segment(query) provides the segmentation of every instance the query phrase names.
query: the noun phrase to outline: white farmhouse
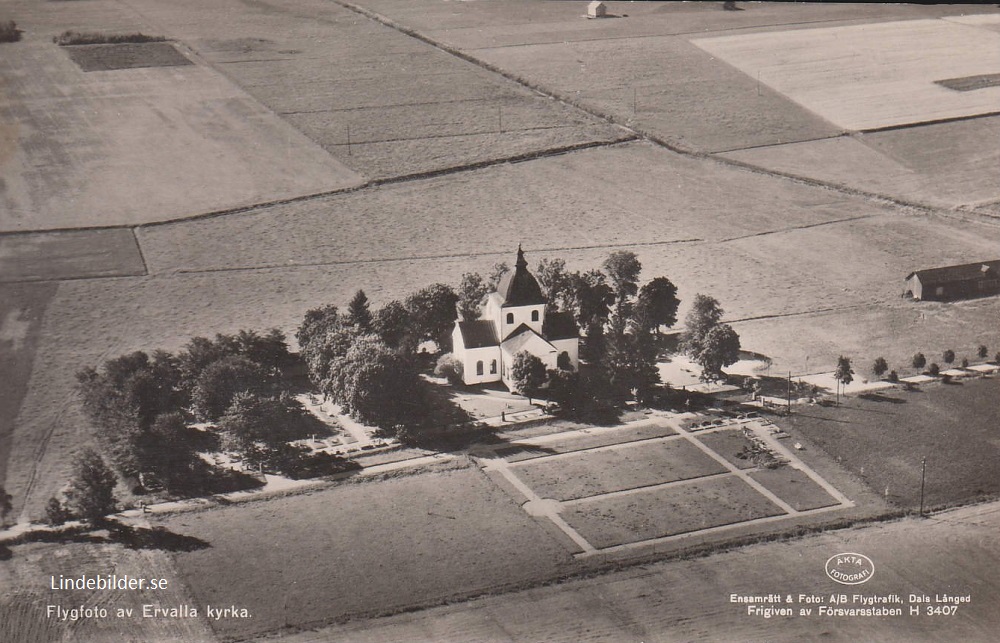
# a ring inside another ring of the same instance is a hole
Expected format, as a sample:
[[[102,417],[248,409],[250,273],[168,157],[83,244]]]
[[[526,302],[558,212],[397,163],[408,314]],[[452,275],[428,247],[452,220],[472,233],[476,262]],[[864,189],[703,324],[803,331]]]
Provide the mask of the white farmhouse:
[[[546,301],[534,276],[528,271],[523,252],[519,246],[514,270],[503,277],[497,291],[489,295],[482,309],[480,319],[472,321],[457,321],[453,333],[453,354],[463,365],[463,381],[468,384],[502,381],[510,390],[514,388],[510,378],[510,367],[516,354],[526,351],[540,358],[547,368],[556,368],[561,359],[575,370],[579,362],[579,332],[571,312],[546,312]]]

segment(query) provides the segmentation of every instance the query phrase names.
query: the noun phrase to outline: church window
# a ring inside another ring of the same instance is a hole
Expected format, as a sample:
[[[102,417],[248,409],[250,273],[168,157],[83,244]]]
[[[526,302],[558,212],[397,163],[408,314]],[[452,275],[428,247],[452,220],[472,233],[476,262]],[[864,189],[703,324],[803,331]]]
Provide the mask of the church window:
[[[531,318],[532,322],[536,322],[539,321],[539,311],[535,310],[533,310],[531,314]]]
[[[497,360],[493,359],[495,360],[492,360],[490,370],[490,374],[496,374],[497,372]]]
[[[477,361],[476,367],[476,371],[478,376],[482,376],[484,372],[484,365],[483,361]]]
[[[506,320],[508,324],[513,324],[514,322],[514,314],[512,313],[508,313],[506,317]]]

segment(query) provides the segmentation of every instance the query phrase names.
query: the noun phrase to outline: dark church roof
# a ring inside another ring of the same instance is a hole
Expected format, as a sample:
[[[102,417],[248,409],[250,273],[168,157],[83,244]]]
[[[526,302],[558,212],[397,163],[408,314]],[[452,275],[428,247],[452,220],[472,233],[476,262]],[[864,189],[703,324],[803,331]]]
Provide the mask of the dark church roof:
[[[916,271],[907,276],[906,280],[916,275],[923,285],[931,285],[978,280],[986,278],[995,279],[1000,270],[1000,260],[981,262],[937,268]]]
[[[497,291],[503,299],[502,307],[510,307],[545,304],[546,300],[542,294],[541,289],[536,279],[528,270],[523,251],[519,245],[515,268],[513,272],[508,273],[502,278]]]
[[[546,314],[543,325],[543,334],[546,339],[551,341],[564,339],[579,338],[579,331],[572,313],[566,312],[552,312]]]
[[[499,345],[499,340],[495,331],[493,322],[483,319],[471,321],[461,321],[457,323],[462,336],[464,345],[467,349],[472,349]]]

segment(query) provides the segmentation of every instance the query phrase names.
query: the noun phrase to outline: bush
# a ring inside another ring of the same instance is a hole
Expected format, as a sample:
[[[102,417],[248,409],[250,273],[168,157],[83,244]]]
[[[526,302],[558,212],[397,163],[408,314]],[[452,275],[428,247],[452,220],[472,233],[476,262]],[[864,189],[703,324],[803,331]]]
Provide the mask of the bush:
[[[899,381],[899,379],[897,371],[893,370],[891,371],[890,371],[887,377],[888,381],[891,382],[895,383]]]
[[[1000,364],[1000,352],[997,352],[994,357],[994,363],[999,364]]]
[[[107,44],[117,44],[130,43],[135,44],[153,42],[162,42],[167,39],[162,36],[148,36],[141,33],[123,34],[82,33],[69,30],[53,38],[53,42],[61,46],[74,45]]]
[[[913,356],[912,363],[913,367],[918,369],[922,368],[927,364],[926,359],[923,354],[918,352]]]
[[[988,355],[988,347],[985,345],[979,345],[977,352],[978,357],[982,359],[986,359]]]
[[[437,362],[434,370],[434,374],[439,377],[444,377],[453,385],[463,385],[464,369],[462,362],[456,358],[452,353],[447,353],[440,356]]]
[[[963,358],[960,363],[962,368],[968,368],[969,364],[969,360],[967,358]]]
[[[68,520],[73,517],[71,513],[57,497],[50,497],[46,506],[46,520],[50,525],[55,526],[63,525]]]
[[[944,352],[942,357],[944,362],[949,365],[953,363],[955,359],[955,354],[953,350],[949,349]]]
[[[21,30],[18,29],[14,21],[9,21],[5,23],[0,23],[0,42],[18,42],[21,38]]]
[[[932,376],[938,376],[940,372],[940,366],[936,363],[931,363],[928,368],[928,374]]]

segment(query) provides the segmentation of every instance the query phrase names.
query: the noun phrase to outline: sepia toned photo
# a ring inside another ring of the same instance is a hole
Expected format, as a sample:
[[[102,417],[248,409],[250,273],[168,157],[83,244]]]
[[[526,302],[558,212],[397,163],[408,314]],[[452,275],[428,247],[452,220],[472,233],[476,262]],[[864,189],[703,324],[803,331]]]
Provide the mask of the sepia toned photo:
[[[553,0],[0,0],[0,643],[230,643],[379,643],[982,642],[1000,634],[1000,4]]]

